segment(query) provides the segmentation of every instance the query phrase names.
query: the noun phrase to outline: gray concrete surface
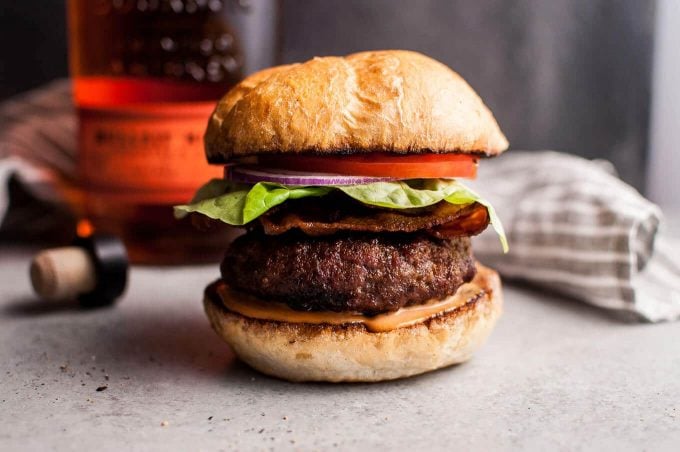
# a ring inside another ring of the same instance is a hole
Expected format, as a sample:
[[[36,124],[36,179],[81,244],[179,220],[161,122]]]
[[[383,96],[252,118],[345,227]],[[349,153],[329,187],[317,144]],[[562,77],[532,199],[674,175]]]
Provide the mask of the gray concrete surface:
[[[485,348],[469,363],[417,378],[389,383],[351,385],[293,384],[265,377],[240,364],[209,328],[200,306],[202,287],[217,275],[216,267],[163,269],[134,268],[127,296],[113,309],[84,311],[41,304],[32,298],[27,277],[28,250],[3,246],[0,250],[0,450],[365,450],[379,448],[386,450],[676,450],[680,441],[680,324],[623,324],[588,306],[520,288],[506,287],[506,314]]]

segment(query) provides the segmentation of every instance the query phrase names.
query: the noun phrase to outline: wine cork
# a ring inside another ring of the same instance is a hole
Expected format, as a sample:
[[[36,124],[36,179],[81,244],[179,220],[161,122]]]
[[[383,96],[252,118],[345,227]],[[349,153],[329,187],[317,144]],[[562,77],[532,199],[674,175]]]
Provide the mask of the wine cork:
[[[82,248],[73,246],[46,250],[38,254],[33,260],[30,267],[30,276],[33,287],[37,294],[48,300],[60,300],[75,299],[80,295],[93,291],[97,284],[97,277],[94,264],[89,254]]]

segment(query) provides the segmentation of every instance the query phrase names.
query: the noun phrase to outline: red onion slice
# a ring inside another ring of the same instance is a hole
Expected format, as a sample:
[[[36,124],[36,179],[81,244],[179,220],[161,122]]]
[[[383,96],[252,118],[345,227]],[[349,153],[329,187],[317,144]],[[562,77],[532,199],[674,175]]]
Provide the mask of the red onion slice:
[[[260,182],[269,182],[292,186],[341,186],[365,184],[375,182],[395,180],[394,178],[365,176],[357,176],[322,173],[308,172],[279,169],[266,168],[252,165],[236,165],[234,166],[225,166],[224,175],[225,179],[240,183],[253,184]]]

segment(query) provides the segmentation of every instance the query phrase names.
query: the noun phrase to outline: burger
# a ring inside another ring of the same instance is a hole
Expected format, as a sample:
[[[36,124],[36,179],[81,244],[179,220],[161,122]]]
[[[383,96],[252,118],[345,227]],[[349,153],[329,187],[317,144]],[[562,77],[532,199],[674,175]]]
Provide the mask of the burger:
[[[491,224],[499,234],[502,247],[507,247],[501,226],[491,205],[460,181],[475,177],[479,159],[500,154],[509,146],[494,117],[473,89],[454,70],[415,51],[368,51],[343,57],[318,57],[303,63],[278,66],[253,74],[231,89],[218,103],[204,135],[207,161],[224,166],[224,178],[208,181],[188,204],[175,207],[177,217],[192,215],[201,226],[220,221],[246,231],[227,246],[221,266],[221,278],[205,288],[204,306],[212,326],[242,361],[265,374],[293,381],[382,381],[410,376],[466,361],[490,334],[503,308],[499,275],[474,260],[470,239]]]

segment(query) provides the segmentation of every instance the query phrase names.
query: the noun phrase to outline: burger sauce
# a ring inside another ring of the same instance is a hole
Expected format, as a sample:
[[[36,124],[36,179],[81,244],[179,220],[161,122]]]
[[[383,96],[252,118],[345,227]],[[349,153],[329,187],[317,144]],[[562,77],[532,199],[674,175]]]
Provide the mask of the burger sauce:
[[[278,3],[274,0],[248,2],[233,0],[68,0],[71,72],[73,79],[73,93],[79,120],[78,189],[73,197],[81,221],[78,233],[83,236],[96,229],[119,235],[126,244],[132,261],[138,263],[168,264],[213,261],[219,258],[230,235],[226,227],[214,227],[202,234],[194,231],[188,218],[179,222],[173,218],[172,205],[186,203],[200,185],[215,177],[222,177],[222,167],[208,165],[205,159],[202,139],[208,119],[218,99],[247,73],[276,63],[276,50]]]
[[[441,300],[436,300],[423,304],[404,307],[394,312],[386,313],[371,317],[357,313],[347,312],[326,312],[296,311],[281,303],[260,301],[253,297],[244,297],[242,293],[236,294],[224,283],[218,284],[216,288],[217,294],[226,308],[247,317],[263,320],[293,323],[322,324],[332,325],[355,324],[363,324],[369,332],[385,332],[419,323],[431,318],[450,312],[469,303],[473,304],[482,297],[491,296],[490,288],[482,289],[478,280],[474,280],[470,283],[464,284],[452,295]]]

